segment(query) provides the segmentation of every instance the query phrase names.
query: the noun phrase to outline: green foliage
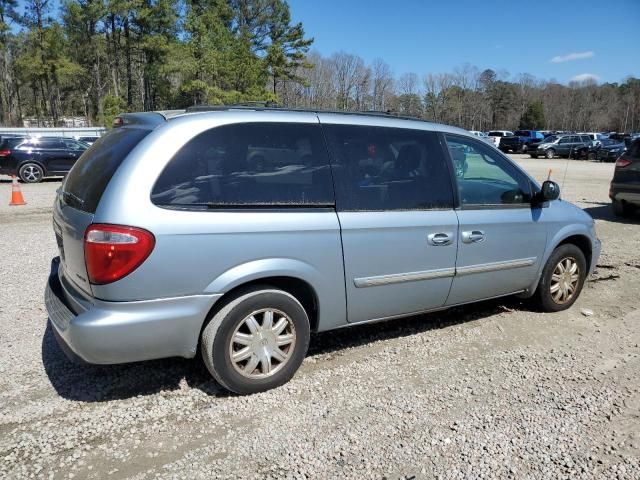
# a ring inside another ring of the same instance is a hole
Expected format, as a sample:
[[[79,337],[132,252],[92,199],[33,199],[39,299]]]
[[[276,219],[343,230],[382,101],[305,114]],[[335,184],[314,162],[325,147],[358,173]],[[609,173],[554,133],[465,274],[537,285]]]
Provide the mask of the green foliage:
[[[101,118],[99,118],[100,124],[110,128],[113,126],[113,121],[117,115],[126,111],[127,107],[126,102],[123,98],[112,95],[106,95],[102,100],[102,111]]]
[[[0,44],[11,44],[10,58],[17,82],[9,81],[10,76],[0,77],[0,122],[7,118],[5,111],[16,108],[4,98],[21,98],[22,109],[14,114],[14,123],[21,117],[36,117],[39,123],[56,124],[63,115],[85,115],[92,121],[109,126],[114,115],[123,110],[150,110],[183,107],[196,104],[216,104],[263,100],[277,100],[276,87],[281,81],[305,82],[294,72],[307,66],[305,55],[313,40],[305,39],[302,24],[292,24],[288,4],[283,0],[62,0],[59,6],[51,0],[24,0],[24,15],[16,15],[17,0],[0,0]],[[8,18],[19,22],[19,31],[13,33],[8,26]]]
[[[525,112],[522,116],[520,120],[519,129],[531,129],[536,130],[544,128],[545,124],[544,107],[541,101],[536,101],[529,104]]]

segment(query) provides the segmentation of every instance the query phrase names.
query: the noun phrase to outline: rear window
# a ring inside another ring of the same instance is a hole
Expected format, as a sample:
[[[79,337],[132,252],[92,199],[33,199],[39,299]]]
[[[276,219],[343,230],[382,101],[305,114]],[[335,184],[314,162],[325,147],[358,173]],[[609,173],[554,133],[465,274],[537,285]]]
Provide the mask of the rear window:
[[[262,123],[245,123],[221,126],[203,132],[184,145],[169,162],[154,186],[151,197],[153,203],[159,206],[181,208],[311,206],[332,206],[335,202],[330,168],[321,130],[319,124]]]
[[[527,131],[516,131],[515,134],[515,136],[527,137],[531,136],[531,132]]]
[[[143,138],[149,134],[151,130],[146,129],[120,128],[113,130],[98,140],[87,150],[83,154],[70,171],[63,185],[63,200],[69,205],[86,212],[95,213],[99,201],[107,185],[124,159]]]
[[[0,145],[0,149],[12,149],[24,142],[26,140],[23,138],[5,138]]]

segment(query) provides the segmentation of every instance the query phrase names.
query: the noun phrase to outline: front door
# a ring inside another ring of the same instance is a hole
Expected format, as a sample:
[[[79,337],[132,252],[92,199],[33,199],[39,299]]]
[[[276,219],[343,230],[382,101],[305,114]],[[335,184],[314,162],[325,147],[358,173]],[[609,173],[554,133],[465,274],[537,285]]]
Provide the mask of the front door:
[[[532,284],[536,276],[546,244],[546,226],[538,221],[540,210],[531,206],[532,186],[526,175],[496,150],[468,137],[446,134],[445,138],[453,160],[464,167],[456,167],[456,180],[459,196],[459,243],[455,276],[447,304],[453,305],[522,291]]]
[[[444,305],[452,283],[458,240],[457,216],[453,208],[453,191],[446,158],[437,134],[421,130],[345,125],[339,125],[342,116],[320,114],[329,145],[336,188],[336,202],[341,228],[344,260],[348,321],[352,323],[404,315],[437,308]]]

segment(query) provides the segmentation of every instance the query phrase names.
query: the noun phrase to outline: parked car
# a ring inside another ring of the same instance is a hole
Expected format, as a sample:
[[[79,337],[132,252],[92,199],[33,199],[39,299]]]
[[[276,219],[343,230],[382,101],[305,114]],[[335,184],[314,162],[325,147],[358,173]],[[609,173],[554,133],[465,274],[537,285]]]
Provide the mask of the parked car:
[[[54,137],[40,137],[38,138],[21,139],[17,141],[7,141],[7,147],[0,147],[0,173],[10,175],[16,175],[23,181],[29,183],[37,183],[47,176],[65,175],[89,146],[72,138]]]
[[[513,136],[513,132],[509,131],[501,130],[496,130],[488,132],[488,136],[496,148],[499,148],[500,142],[502,137],[508,137]]]
[[[579,135],[587,135],[590,137],[591,141],[591,146],[596,147],[600,145],[602,141],[609,138],[607,135],[601,133],[595,132],[582,132],[584,133],[579,133]]]
[[[511,151],[519,153],[526,153],[529,149],[530,144],[544,139],[544,135],[540,132],[532,130],[517,130],[512,137],[506,137],[501,140],[499,148],[506,153]]]
[[[597,147],[593,147],[590,150],[588,155],[589,159],[597,159],[601,162],[615,162],[626,148],[625,143],[618,140],[606,139],[601,141],[601,144]]]
[[[563,157],[580,158],[586,158],[591,144],[591,138],[587,135],[555,135],[546,138],[542,141],[538,143],[534,143],[530,144],[529,153],[532,158],[537,158],[541,156],[551,159],[557,156]]]
[[[45,298],[55,336],[68,354],[89,363],[111,364],[174,356],[193,357],[199,351],[209,372],[225,388],[244,395],[273,388],[289,381],[304,359],[311,333],[416,314],[511,294],[533,298],[543,311],[567,310],[576,300],[601,251],[592,218],[578,207],[559,199],[559,185],[549,180],[540,185],[501,152],[460,128],[371,114],[344,114],[241,107],[215,107],[198,113],[134,113],[95,144],[72,169],[56,196],[52,220],[60,256],[53,261]],[[256,151],[287,151],[268,162],[256,162]]]
[[[87,145],[91,145],[97,141],[100,137],[101,136],[79,136],[74,138],[77,140],[87,144]]]
[[[610,187],[609,196],[612,202],[612,208],[615,215],[620,216],[631,216],[640,206],[640,139],[636,139],[631,144],[627,150],[617,159],[615,166],[614,175]]]

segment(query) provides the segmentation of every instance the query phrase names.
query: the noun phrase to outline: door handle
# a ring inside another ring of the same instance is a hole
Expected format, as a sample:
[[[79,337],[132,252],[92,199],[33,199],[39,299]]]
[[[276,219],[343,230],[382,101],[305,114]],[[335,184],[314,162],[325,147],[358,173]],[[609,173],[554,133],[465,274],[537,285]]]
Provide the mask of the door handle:
[[[441,233],[434,233],[427,236],[428,243],[435,246],[444,246],[449,245],[453,243],[453,234],[451,233],[439,232]]]
[[[474,230],[470,231],[466,231],[462,232],[462,243],[476,243],[484,241],[485,237],[485,232],[478,230]]]

